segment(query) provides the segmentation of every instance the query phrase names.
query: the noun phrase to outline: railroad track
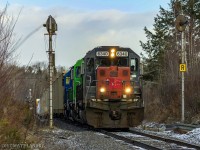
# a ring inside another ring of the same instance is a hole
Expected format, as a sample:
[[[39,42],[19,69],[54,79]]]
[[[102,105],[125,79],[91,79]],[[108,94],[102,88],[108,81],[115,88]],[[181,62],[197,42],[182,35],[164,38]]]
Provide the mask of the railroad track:
[[[188,124],[178,123],[173,125],[175,129],[180,129],[186,131],[190,131],[196,128],[200,128],[200,125],[194,125]]]
[[[132,129],[127,132],[111,132],[104,130],[100,130],[99,132],[117,139],[133,145],[136,146],[150,150],[154,150],[173,149],[181,149],[181,150],[185,149],[189,150],[200,149],[200,145],[197,145],[191,144],[181,141],[171,139],[162,137],[155,135],[145,133],[141,132]]]
[[[171,139],[171,138],[164,137],[157,135],[152,134],[139,131],[138,130],[130,129],[129,132],[135,134],[147,137],[161,141],[169,143],[173,143],[180,146],[185,147],[196,149],[200,149],[200,145],[196,145],[191,143],[187,143],[183,141],[175,139]]]
[[[61,119],[56,119],[59,121],[70,124],[71,125],[75,126],[88,130],[100,133],[113,138],[116,139],[123,141],[126,143],[128,143],[134,146],[136,146],[147,149],[148,150],[152,150],[150,149],[156,150],[160,150],[160,149],[154,146],[152,146],[148,144],[143,143],[136,140],[133,140],[126,137],[124,137],[120,135],[118,135],[114,132],[115,133],[111,132],[114,130],[110,131],[101,129],[96,129],[92,127],[87,125],[83,125],[79,123],[78,122],[74,124],[74,122],[69,120],[68,121]],[[126,131],[125,133],[127,133]]]
[[[140,141],[128,138],[123,136],[116,133],[111,132],[104,130],[99,130],[101,131],[97,131],[106,135],[114,138],[125,142],[126,143],[133,144],[131,145],[136,146],[147,149],[148,150],[152,150],[150,149],[155,150],[161,150],[161,149],[155,146],[148,144],[145,143]]]
[[[183,141],[180,141],[175,139],[171,139],[157,135],[141,132],[138,130],[136,130],[133,128],[125,132],[121,132],[119,129],[120,132],[111,130],[95,129],[92,127],[87,125],[83,125],[78,123],[74,124],[74,122],[69,121],[68,123],[72,125],[77,126],[83,128],[87,130],[92,130],[90,131],[98,132],[113,138],[116,139],[123,141],[126,143],[128,143],[134,146],[136,146],[149,150],[156,150],[171,149],[176,150],[174,149],[179,149],[184,150],[182,149],[192,150],[196,149],[198,150],[200,149],[200,145],[198,145],[187,143]],[[64,120],[59,120],[66,123]]]

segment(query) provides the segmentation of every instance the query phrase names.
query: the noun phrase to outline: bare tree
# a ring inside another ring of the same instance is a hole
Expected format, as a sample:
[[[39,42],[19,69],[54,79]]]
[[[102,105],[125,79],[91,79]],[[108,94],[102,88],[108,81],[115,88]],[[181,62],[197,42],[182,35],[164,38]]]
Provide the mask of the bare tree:
[[[22,132],[19,131],[23,129],[23,123],[27,120],[26,111],[27,113],[27,108],[22,101],[19,101],[18,98],[15,93],[16,93],[16,89],[18,88],[18,85],[15,80],[21,73],[20,69],[15,64],[13,55],[17,45],[19,41],[14,39],[14,30],[17,20],[7,14],[7,10],[8,6],[6,5],[4,9],[0,11],[0,143],[18,143],[22,140],[23,140]]]
[[[12,92],[9,85],[12,77],[12,73],[14,72],[13,66],[11,64],[12,60],[12,55],[15,49],[14,49],[16,42],[13,41],[13,35],[14,29],[16,22],[13,18],[7,15],[7,6],[1,11],[0,12],[0,101],[2,102],[6,102],[8,98],[12,98],[11,97],[7,97],[8,93]],[[0,106],[1,108],[2,106],[2,105]]]

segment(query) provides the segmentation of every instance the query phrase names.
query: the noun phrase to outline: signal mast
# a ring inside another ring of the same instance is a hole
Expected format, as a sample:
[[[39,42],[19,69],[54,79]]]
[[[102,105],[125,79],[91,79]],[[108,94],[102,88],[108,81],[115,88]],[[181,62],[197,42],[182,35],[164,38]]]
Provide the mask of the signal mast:
[[[45,27],[46,27],[48,33],[44,35],[49,35],[49,51],[47,51],[49,54],[49,116],[50,114],[49,122],[50,128],[53,128],[53,117],[52,100],[52,91],[53,87],[52,89],[53,77],[52,79],[53,71],[53,58],[54,52],[52,48],[52,36],[57,34],[54,32],[57,31],[57,25],[55,19],[50,15],[47,20],[46,22],[47,23],[42,25]]]
[[[183,122],[185,121],[185,117],[184,114],[185,110],[184,105],[185,107],[184,94],[184,74],[186,71],[185,54],[186,41],[185,40],[185,30],[188,23],[188,21],[186,17],[183,13],[182,6],[181,8],[181,3],[176,1],[175,4],[175,11],[177,11],[179,13],[180,10],[178,9],[181,9],[181,13],[176,17],[175,24],[177,31],[181,32],[181,62],[180,66],[181,78],[181,105],[182,103],[181,112],[181,121]]]

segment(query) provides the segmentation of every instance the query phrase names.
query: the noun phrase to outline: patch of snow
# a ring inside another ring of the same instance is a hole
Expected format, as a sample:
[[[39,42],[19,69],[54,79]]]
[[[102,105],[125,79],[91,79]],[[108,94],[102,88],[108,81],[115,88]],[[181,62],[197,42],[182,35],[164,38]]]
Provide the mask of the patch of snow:
[[[98,132],[97,132],[93,134],[104,136],[106,135]]]
[[[139,125],[139,126],[135,128],[140,129],[141,129],[152,130],[150,129],[160,131],[165,131],[166,129],[166,125],[165,124],[161,124],[154,122],[145,122],[145,121],[141,124],[143,125]]]
[[[67,131],[60,129],[55,129],[53,130],[52,131],[52,132],[57,134],[62,133]]]
[[[114,133],[120,136],[129,137],[143,137],[143,136],[130,133],[124,132],[116,132],[118,133]]]
[[[198,145],[200,145],[200,128],[197,128],[185,134],[179,134],[175,133],[172,131],[158,130],[163,132],[151,131],[150,131],[147,129],[152,128],[161,128],[165,129],[166,127],[166,125],[165,124],[161,124],[154,122],[143,122],[143,124],[137,127],[135,128],[139,130],[143,130],[143,133],[144,132],[163,136],[167,136],[169,138],[174,138],[180,140],[182,140],[186,142]],[[145,129],[145,126],[147,130],[144,130]]]
[[[169,138],[174,138],[180,140],[182,140],[189,143],[200,145],[200,128],[197,128],[185,134],[179,134],[175,133],[172,131],[157,132],[149,131],[143,131],[145,132],[153,134],[167,136]]]
[[[146,149],[131,145],[132,144],[126,143],[124,141],[112,138],[113,139],[117,142],[128,145],[133,149],[136,150],[146,150]],[[119,132],[115,133],[115,134],[126,137],[141,137],[143,136],[131,134],[131,133],[122,132]]]
[[[174,134],[176,133],[172,134],[172,137],[180,139],[190,143],[192,143],[200,145],[200,128],[197,128],[185,134]]]

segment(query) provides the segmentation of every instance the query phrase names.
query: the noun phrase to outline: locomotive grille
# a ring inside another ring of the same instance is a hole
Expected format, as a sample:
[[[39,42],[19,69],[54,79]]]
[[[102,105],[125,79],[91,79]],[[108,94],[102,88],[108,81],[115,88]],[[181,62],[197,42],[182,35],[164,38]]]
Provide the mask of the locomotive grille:
[[[128,76],[128,71],[127,70],[123,70],[123,76]]]
[[[118,77],[118,72],[116,71],[111,71],[110,73],[110,77]]]
[[[105,70],[100,70],[100,76],[105,76]]]

